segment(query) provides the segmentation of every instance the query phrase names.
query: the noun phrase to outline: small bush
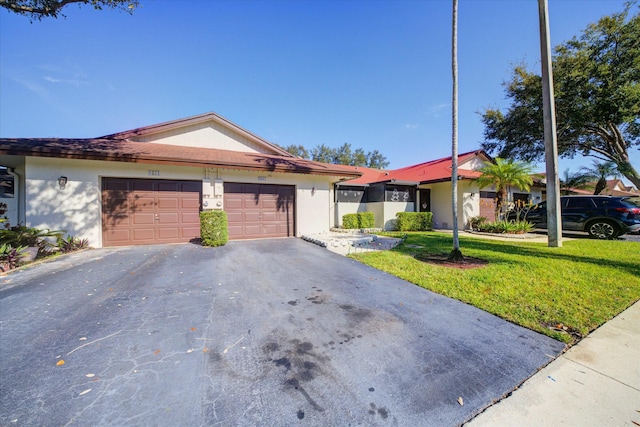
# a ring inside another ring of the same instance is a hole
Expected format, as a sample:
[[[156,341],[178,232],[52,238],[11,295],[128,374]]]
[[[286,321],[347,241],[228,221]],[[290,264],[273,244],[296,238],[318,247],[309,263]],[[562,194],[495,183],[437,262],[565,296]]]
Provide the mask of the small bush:
[[[213,210],[209,211],[204,211],[200,213],[201,237],[201,242],[203,246],[220,246],[225,245],[228,241],[228,221],[226,212],[221,210]]]
[[[399,212],[396,214],[397,220],[397,231],[429,231],[433,229],[433,216],[432,212]]]
[[[373,212],[364,212],[357,214],[358,216],[359,228],[374,228],[375,224],[375,217]]]
[[[476,216],[469,219],[469,225],[472,230],[478,230],[478,229],[481,225],[482,224],[487,223],[487,218],[483,216]]]
[[[533,225],[526,221],[510,221],[502,220],[504,221],[490,222],[483,222],[477,225],[476,231],[484,232],[488,233],[505,234],[505,233],[512,234],[521,234],[529,232],[533,229]]]
[[[0,271],[4,271],[9,270],[15,268],[26,255],[26,251],[27,247],[25,246],[12,247],[9,243],[3,243],[0,247]]]
[[[89,247],[89,243],[88,239],[80,239],[80,238],[68,235],[66,238],[59,236],[57,242],[57,246],[62,253],[66,253],[80,250],[85,249]]]
[[[362,213],[345,214],[342,218],[342,227],[345,229],[363,229],[374,228],[375,224],[375,216],[373,212],[360,212]]]
[[[40,229],[21,225],[17,225],[6,229],[0,229],[0,242],[6,243],[11,245],[14,247],[22,246],[31,247],[38,247],[38,254],[47,254],[55,245],[51,241],[55,241],[64,234],[64,231],[54,231],[47,229]]]
[[[343,228],[348,229],[356,229],[360,228],[358,224],[359,223],[357,214],[353,213],[354,214],[347,214],[343,215],[342,220],[342,224]]]

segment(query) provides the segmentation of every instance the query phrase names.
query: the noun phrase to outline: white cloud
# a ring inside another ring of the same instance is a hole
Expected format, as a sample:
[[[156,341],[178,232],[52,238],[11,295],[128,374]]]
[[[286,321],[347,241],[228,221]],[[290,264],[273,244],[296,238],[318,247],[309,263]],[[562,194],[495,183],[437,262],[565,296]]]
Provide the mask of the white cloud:
[[[405,129],[410,129],[410,130],[419,128],[419,126],[418,124],[408,123],[404,125]]]
[[[88,82],[84,80],[78,79],[62,79],[49,76],[44,76],[43,79],[51,83],[58,84],[56,83],[69,84],[78,87],[82,85],[84,85],[88,84]]]
[[[444,112],[450,108],[450,103],[442,103],[444,104],[439,104],[432,107],[428,109],[424,114],[428,117],[433,117],[437,118],[441,116]]]

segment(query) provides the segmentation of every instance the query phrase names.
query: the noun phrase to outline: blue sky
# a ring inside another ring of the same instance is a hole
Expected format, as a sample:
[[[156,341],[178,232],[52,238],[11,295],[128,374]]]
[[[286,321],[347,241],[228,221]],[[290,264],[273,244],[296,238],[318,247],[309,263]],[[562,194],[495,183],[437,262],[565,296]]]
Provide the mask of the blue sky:
[[[96,11],[89,7],[67,6],[64,18],[35,21],[0,10],[0,137],[94,137],[213,111],[258,135],[280,145],[300,144],[310,148],[323,144],[336,147],[346,142],[369,151],[377,149],[389,159],[391,169],[451,155],[451,0],[318,0],[140,0],[142,6],[133,15],[111,10]],[[540,70],[537,0],[459,0],[459,152],[476,150],[484,137],[479,113],[488,107],[506,107],[502,84],[515,64],[526,63],[531,70]],[[623,0],[548,0],[552,47],[569,39],[602,16],[623,10]],[[559,171],[591,165],[592,159],[560,160]],[[635,149],[631,162],[640,165],[640,156]]]

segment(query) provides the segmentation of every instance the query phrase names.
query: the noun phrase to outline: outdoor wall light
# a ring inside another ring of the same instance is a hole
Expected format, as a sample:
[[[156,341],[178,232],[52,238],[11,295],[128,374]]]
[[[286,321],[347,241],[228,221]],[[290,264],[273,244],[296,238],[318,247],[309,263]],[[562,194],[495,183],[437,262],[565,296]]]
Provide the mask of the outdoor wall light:
[[[316,190],[315,187],[312,187],[311,191],[311,195],[315,195]]]
[[[60,176],[57,180],[58,184],[60,189],[64,189],[67,183],[68,179],[66,176]]]

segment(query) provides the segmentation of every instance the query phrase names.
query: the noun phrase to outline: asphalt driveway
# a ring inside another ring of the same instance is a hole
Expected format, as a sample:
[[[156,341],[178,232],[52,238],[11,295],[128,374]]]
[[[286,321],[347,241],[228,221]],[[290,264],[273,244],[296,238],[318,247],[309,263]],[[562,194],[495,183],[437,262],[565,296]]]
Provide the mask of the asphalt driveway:
[[[85,251],[0,278],[0,425],[185,426],[250,426],[345,425],[458,426],[514,388],[563,350],[562,343],[509,323],[463,303],[445,298],[299,239],[232,242],[222,248],[205,248],[195,245],[166,245]]]

